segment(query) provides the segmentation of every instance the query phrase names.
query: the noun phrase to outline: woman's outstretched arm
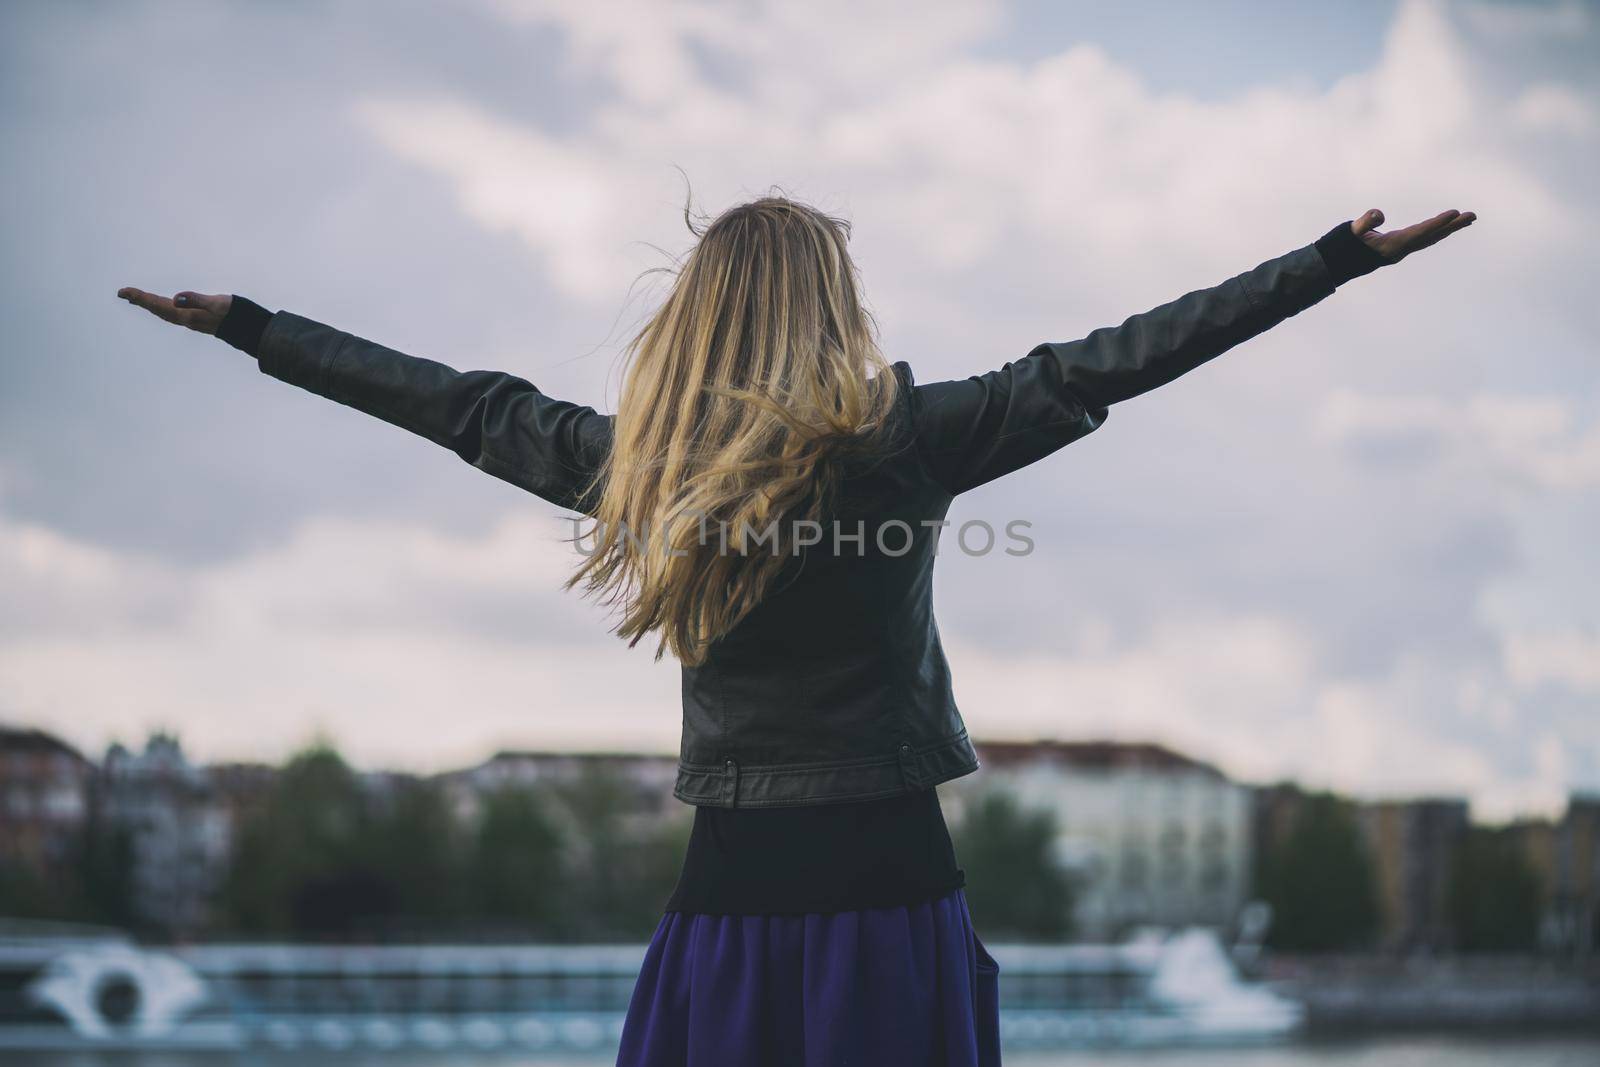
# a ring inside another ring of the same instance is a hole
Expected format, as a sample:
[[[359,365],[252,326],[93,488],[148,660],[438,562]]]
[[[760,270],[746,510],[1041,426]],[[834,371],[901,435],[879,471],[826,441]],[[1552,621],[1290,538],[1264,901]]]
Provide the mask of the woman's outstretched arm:
[[[170,299],[129,287],[117,295],[171,323],[213,335],[255,356],[262,372],[397,425],[454,451],[466,462],[565,508],[586,512],[591,501],[582,493],[611,445],[611,419],[587,407],[548,397],[523,378],[497,371],[460,371],[436,361],[412,356],[287,311],[272,312],[240,296],[180,292]]]
[[[1451,210],[1405,229],[1380,233],[1383,214],[1375,210],[1335,227],[1317,241],[1270,260],[1210,288],[1198,290],[1076,341],[1038,344],[1027,356],[982,375],[916,386],[912,393],[918,439],[931,475],[950,493],[959,494],[1040,459],[1100,427],[1109,406],[1157,388],[1324,299],[1340,284],[1394,262],[1471,224],[1476,215]]]

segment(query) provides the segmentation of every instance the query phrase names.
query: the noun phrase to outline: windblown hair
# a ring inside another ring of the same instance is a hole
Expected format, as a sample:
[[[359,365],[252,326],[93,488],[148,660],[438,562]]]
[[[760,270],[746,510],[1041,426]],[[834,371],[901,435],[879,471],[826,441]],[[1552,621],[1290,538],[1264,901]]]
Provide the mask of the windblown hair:
[[[875,324],[861,300],[858,274],[847,250],[849,222],[782,196],[767,196],[733,207],[700,229],[685,206],[684,219],[698,243],[677,266],[668,296],[629,343],[612,450],[590,486],[594,532],[583,563],[567,582],[622,608],[615,632],[633,645],[650,632],[659,632],[657,659],[668,649],[687,666],[704,662],[708,648],[759,604],[795,552],[795,525],[820,520],[831,504],[845,457],[874,451],[888,429],[898,379],[877,346]]]

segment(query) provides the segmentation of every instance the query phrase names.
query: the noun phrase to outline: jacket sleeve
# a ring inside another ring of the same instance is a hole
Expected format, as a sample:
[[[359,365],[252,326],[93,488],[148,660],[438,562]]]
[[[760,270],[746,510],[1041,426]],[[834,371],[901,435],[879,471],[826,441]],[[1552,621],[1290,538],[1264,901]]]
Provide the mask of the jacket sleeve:
[[[911,398],[917,436],[930,475],[951,495],[964,492],[1038,460],[1097,429],[1106,419],[1109,406],[1159,387],[1327,297],[1350,272],[1330,264],[1321,242],[1294,250],[1209,288],[1194,291],[1112,327],[1101,328],[1076,341],[1040,343],[1023,358],[966,379],[916,385]]]
[[[549,398],[524,379],[502,372],[481,370],[461,371],[428,359],[409,355],[287,311],[272,312],[260,335],[256,354],[261,372],[372,415],[452,450],[468,463],[562,507],[587,513],[594,500],[583,493],[611,445],[612,420],[589,407]]]

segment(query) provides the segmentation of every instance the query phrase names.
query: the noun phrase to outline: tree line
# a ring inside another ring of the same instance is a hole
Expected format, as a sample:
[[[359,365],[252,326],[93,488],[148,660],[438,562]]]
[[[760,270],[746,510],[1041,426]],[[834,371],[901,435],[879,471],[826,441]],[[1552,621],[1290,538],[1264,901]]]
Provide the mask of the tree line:
[[[1360,824],[1356,803],[1331,793],[1303,794],[1285,834],[1257,842],[1254,894],[1272,907],[1272,922],[1266,943],[1280,950],[1311,953],[1367,950],[1376,947],[1383,931],[1384,917],[1376,862]],[[1531,952],[1537,948],[1543,895],[1541,881],[1521,845],[1507,829],[1468,825],[1449,848],[1437,892],[1400,887],[1436,909],[1447,943],[1425,946],[1471,952]]]
[[[640,819],[636,791],[616,774],[597,768],[570,782],[495,788],[478,793],[473,816],[463,820],[438,779],[393,779],[387,788],[374,788],[329,745],[320,742],[294,756],[235,822],[230,857],[211,899],[205,936],[305,940],[424,938],[566,941],[638,941],[650,937],[677,879],[691,823],[690,810]],[[1377,945],[1383,921],[1375,862],[1363,836],[1355,803],[1332,794],[1305,794],[1285,831],[1257,844],[1253,894],[1273,908],[1268,945],[1296,952],[1358,951]],[[993,939],[1065,940],[1073,934],[1074,877],[1053,858],[1058,825],[1051,811],[1026,809],[1004,791],[986,790],[970,797],[952,831],[974,921]],[[1444,904],[1454,947],[1471,951],[1524,951],[1537,945],[1541,886],[1516,842],[1495,830],[1473,827],[1454,847]],[[64,876],[47,885],[21,871],[0,868],[0,914],[100,922],[160,935],[139,912],[131,873],[134,847],[125,829],[93,809]]]

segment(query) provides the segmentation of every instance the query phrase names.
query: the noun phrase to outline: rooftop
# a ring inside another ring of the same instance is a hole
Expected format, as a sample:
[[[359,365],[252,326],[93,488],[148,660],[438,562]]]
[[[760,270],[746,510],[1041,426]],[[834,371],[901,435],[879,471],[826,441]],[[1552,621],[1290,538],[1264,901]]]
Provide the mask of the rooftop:
[[[62,753],[79,762],[90,763],[76,748],[52,734],[36,728],[17,727],[0,724],[0,751],[9,752]]]
[[[1103,740],[1087,741],[1067,741],[1048,739],[1037,739],[1029,741],[985,741],[975,742],[981,761],[991,769],[1038,763],[1094,769],[1192,770],[1221,780],[1227,776],[1210,764],[1188,757],[1156,743]]]

